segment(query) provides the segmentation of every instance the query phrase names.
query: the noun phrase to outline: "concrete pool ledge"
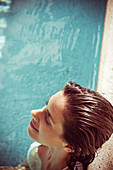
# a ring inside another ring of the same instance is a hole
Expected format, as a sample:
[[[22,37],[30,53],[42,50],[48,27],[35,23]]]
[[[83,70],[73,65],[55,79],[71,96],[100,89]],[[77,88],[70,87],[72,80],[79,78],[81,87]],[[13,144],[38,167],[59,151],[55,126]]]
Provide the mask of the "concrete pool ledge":
[[[105,97],[113,104],[113,0],[107,0],[106,10],[104,26],[103,37],[101,50],[100,61],[98,77],[97,86],[97,91]],[[95,159],[91,165],[90,163],[88,170],[113,170],[113,133],[112,135],[108,141],[104,144],[100,150],[99,149],[98,155]]]
[[[98,91],[103,95],[113,104],[113,0],[108,0],[107,3],[105,19],[104,29],[103,34],[102,46],[101,51],[100,61],[98,77],[97,86],[97,91]]]

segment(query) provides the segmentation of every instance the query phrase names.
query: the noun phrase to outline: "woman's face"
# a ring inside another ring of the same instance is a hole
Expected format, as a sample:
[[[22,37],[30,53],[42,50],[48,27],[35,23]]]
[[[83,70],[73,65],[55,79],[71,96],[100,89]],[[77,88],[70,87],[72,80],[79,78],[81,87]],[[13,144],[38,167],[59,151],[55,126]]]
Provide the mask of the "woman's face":
[[[49,98],[49,99],[46,106],[45,105],[42,109],[34,110],[31,111],[31,115],[33,116],[32,122],[31,120],[30,125],[28,128],[28,133],[31,138],[36,141],[42,144],[42,145],[49,146],[57,146],[62,144],[63,140],[61,137],[61,136],[63,133],[63,124],[64,120],[62,112],[64,108],[66,100],[63,94],[63,91],[59,91],[59,92]]]

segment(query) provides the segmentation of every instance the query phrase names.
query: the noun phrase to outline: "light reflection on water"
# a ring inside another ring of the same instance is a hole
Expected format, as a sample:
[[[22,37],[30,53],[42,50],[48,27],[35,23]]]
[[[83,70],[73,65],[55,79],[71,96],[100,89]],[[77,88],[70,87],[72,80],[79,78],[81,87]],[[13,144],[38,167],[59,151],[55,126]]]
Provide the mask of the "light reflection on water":
[[[2,58],[2,49],[4,46],[6,37],[5,36],[4,34],[3,36],[3,31],[6,27],[7,26],[5,18],[0,18],[0,58]]]
[[[105,9],[105,1],[101,0],[100,1],[94,0],[40,0],[14,0],[11,5],[9,2],[10,7],[9,11],[5,12],[5,7],[0,23],[1,42],[0,45],[2,52],[0,62],[0,112],[2,119],[0,119],[0,126],[1,124],[0,133],[1,136],[0,141],[0,154],[1,165],[11,165],[15,166],[23,160],[29,146],[32,141],[29,138],[27,134],[27,127],[31,119],[30,110],[42,107],[49,96],[55,93],[63,87],[67,82],[71,80],[87,87],[94,89],[96,89],[96,84],[100,51]]]
[[[2,58],[2,48],[3,48],[5,43],[6,37],[4,34],[4,30],[7,26],[6,18],[4,17],[4,13],[5,13],[9,12],[11,1],[12,0],[0,0],[0,58]]]
[[[9,12],[11,1],[12,0],[0,0],[0,12]]]

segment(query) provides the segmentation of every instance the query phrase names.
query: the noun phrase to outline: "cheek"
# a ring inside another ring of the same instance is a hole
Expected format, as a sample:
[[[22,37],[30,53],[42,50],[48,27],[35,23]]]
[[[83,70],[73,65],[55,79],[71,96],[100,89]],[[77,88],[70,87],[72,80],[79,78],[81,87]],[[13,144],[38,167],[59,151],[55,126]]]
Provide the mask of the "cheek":
[[[50,146],[56,146],[61,145],[62,142],[60,138],[56,132],[56,131],[53,130],[46,126],[42,126],[44,127],[40,127],[39,139],[40,139],[43,144],[43,145]]]
[[[48,132],[48,125],[47,127],[46,123],[44,119],[43,121],[41,121],[39,128],[39,133],[42,134]]]
[[[40,127],[39,130],[39,136],[41,139],[48,140],[49,136],[50,138],[51,131],[49,127],[47,127],[47,125],[43,123]]]

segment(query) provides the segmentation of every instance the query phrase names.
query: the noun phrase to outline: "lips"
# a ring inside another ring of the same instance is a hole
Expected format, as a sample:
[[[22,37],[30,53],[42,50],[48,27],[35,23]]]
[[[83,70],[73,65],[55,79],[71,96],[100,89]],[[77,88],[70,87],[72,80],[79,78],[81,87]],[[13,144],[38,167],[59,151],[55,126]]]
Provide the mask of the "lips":
[[[33,124],[33,118],[30,122],[30,126],[38,132],[39,132],[38,129],[35,128]]]

